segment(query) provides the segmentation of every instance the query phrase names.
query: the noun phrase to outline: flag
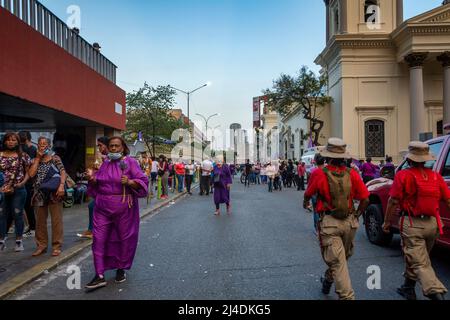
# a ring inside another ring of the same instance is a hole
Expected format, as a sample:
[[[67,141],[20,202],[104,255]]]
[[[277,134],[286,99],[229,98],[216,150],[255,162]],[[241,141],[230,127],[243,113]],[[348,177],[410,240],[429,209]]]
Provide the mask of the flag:
[[[312,137],[312,135],[310,135],[308,145],[308,150],[309,148],[313,148],[315,147]]]
[[[138,141],[141,142],[143,141],[143,135],[142,131],[139,131],[138,136]]]

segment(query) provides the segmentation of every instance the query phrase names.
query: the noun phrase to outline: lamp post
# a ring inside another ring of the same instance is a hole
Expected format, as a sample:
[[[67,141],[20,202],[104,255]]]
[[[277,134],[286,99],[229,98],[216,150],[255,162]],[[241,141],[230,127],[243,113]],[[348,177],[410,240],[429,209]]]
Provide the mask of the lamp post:
[[[217,113],[212,115],[207,118],[206,117],[202,115],[197,113],[196,115],[204,119],[205,123],[206,131],[206,139],[208,139],[208,123],[211,119],[212,118],[216,116],[220,116],[221,115]],[[204,160],[203,153],[203,134],[202,137],[202,161]]]
[[[209,86],[212,84],[209,82],[191,91],[185,91],[174,87],[170,85],[169,86],[169,87],[186,95],[187,97],[187,114],[188,122],[190,133],[192,136],[193,141],[194,139],[193,134],[191,126],[190,113],[190,99],[191,95],[199,90]],[[194,154],[193,150],[194,146],[192,146],[192,150],[191,155],[192,159],[194,159]]]

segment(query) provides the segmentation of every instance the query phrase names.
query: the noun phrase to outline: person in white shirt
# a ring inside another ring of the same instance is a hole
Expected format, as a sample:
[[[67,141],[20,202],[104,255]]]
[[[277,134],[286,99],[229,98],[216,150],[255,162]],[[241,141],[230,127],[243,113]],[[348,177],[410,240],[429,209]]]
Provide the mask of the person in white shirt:
[[[213,170],[213,162],[208,159],[207,159],[202,162],[201,167],[201,172],[200,191],[200,195],[207,194],[205,195],[209,196],[210,190],[210,183],[211,173]]]
[[[151,166],[150,187],[151,194],[153,197],[154,193],[158,175],[158,162],[155,157],[150,158],[152,162]]]
[[[191,161],[191,164],[186,165],[185,168],[185,172],[186,188],[189,195],[192,195],[191,191],[191,187],[194,175],[196,170],[196,166],[194,163],[194,161]]]

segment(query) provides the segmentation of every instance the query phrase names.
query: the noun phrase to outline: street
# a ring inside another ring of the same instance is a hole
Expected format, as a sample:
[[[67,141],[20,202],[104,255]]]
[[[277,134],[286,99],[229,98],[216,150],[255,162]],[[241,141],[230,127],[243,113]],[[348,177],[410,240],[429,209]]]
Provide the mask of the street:
[[[212,197],[200,197],[197,192],[191,197],[185,197],[153,216],[142,220],[138,250],[133,268],[128,273],[127,282],[119,285],[114,282],[115,272],[107,272],[108,287],[91,293],[85,293],[83,287],[94,275],[92,256],[88,249],[64,265],[19,290],[11,299],[61,300],[121,300],[125,299],[150,300],[303,300],[335,300],[334,289],[328,298],[321,294],[320,278],[325,270],[317,240],[313,232],[312,214],[300,208],[302,194],[293,189],[285,189],[281,192],[268,193],[265,186],[252,186],[247,189],[235,178],[232,193],[233,214],[229,217],[222,206],[222,216],[215,217]],[[401,300],[395,289],[403,282],[402,271],[404,266],[400,248],[400,238],[396,236],[390,248],[381,248],[368,243],[362,226],[357,234],[355,254],[350,261],[349,266],[357,300]],[[450,288],[450,261],[448,252],[438,248],[433,255],[433,264],[438,275],[446,286]],[[76,264],[81,270],[81,289],[69,290],[67,286],[67,267]],[[367,268],[373,265],[379,266],[381,271],[381,290],[369,290],[367,284]],[[424,299],[418,286],[417,291],[419,299]]]

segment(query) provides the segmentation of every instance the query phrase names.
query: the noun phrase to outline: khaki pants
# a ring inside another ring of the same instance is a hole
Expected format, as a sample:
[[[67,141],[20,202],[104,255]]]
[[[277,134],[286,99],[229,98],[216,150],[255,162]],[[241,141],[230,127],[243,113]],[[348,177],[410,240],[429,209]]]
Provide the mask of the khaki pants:
[[[353,214],[344,220],[340,220],[328,215],[324,215],[320,222],[320,238],[321,250],[323,258],[328,267],[325,276],[328,281],[335,282],[336,292],[341,300],[355,300],[355,295],[352,286],[348,269],[347,261],[353,254],[354,244],[354,240],[359,224],[357,219]]]
[[[432,267],[429,254],[433,247],[437,238],[439,237],[439,232],[437,222],[434,217],[426,217],[422,218],[416,217],[411,217],[412,223],[411,227],[410,217],[404,217],[403,230],[401,235],[402,239],[402,245],[406,266],[406,270],[404,276],[412,280],[420,282],[425,296],[438,293],[447,293],[447,290],[437,277]]]
[[[36,242],[38,249],[48,249],[48,235],[47,224],[48,212],[50,211],[51,220],[52,240],[52,250],[61,250],[63,242],[63,221],[62,212],[63,206],[61,202],[56,204],[51,204],[47,206],[37,208],[37,217],[36,232],[35,234],[36,238]]]

